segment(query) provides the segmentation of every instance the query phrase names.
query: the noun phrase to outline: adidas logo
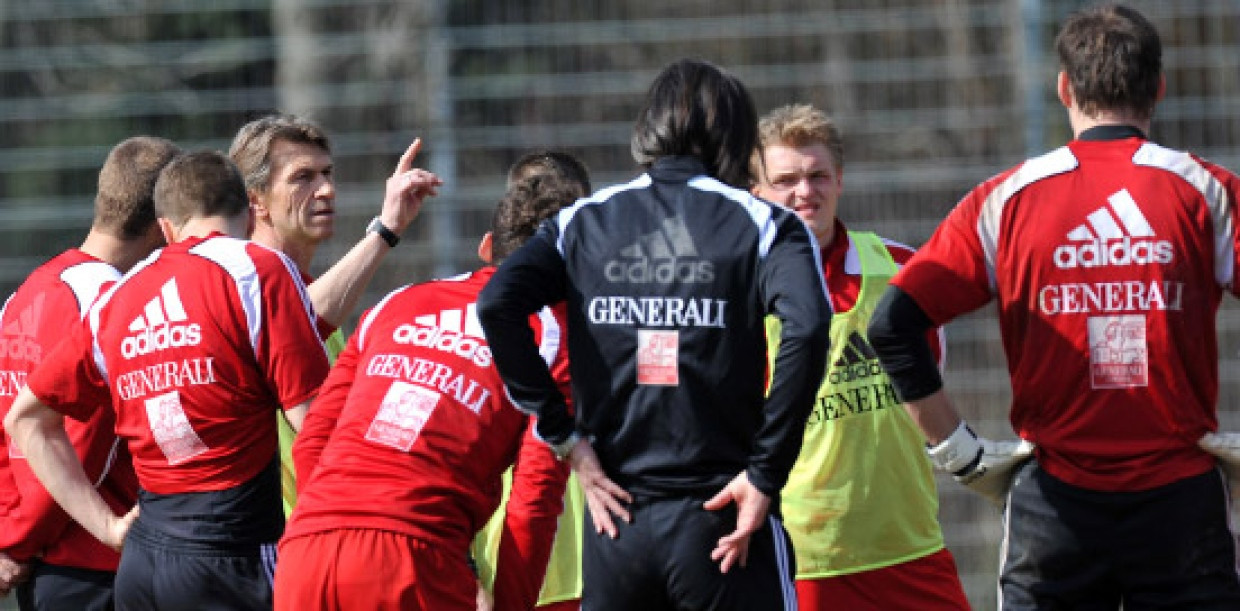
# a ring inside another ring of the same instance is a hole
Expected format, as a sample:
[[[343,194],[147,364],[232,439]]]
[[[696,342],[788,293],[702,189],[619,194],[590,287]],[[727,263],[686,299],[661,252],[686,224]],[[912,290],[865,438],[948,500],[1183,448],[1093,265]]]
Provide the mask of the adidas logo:
[[[14,319],[4,325],[3,334],[0,338],[0,356],[16,360],[25,360],[36,363],[41,362],[42,348],[35,340],[40,322],[45,298],[45,294],[41,293]]]
[[[1096,267],[1158,264],[1170,264],[1174,258],[1173,245],[1168,241],[1155,239],[1154,232],[1129,192],[1123,189],[1108,197],[1109,206],[1105,205],[1088,215],[1086,223],[1078,226],[1067,234],[1067,238],[1075,243],[1059,245],[1053,253],[1054,264],[1061,269],[1092,268]]]
[[[698,252],[683,220],[677,216],[663,221],[662,226],[656,231],[640,236],[636,242],[619,250],[621,258],[608,261],[604,267],[604,274],[607,280],[618,283],[623,282],[639,284],[704,283],[713,282],[715,278],[712,261],[697,260]]]
[[[437,314],[431,314],[416,317],[413,324],[402,324],[394,330],[393,339],[396,343],[432,348],[470,360],[479,367],[489,367],[492,362],[492,356],[476,314],[476,304],[470,303],[464,311],[457,309],[444,310]]]
[[[160,294],[146,304],[142,313],[131,321],[127,329],[134,334],[127,337],[121,342],[121,353],[124,358],[129,359],[174,347],[196,346],[201,342],[201,326],[195,323],[180,325],[172,324],[189,320],[181,301],[175,278],[165,283],[161,289]]]
[[[866,340],[858,333],[854,331],[850,335],[841,355],[829,370],[829,380],[832,385],[885,374],[876,353]]]

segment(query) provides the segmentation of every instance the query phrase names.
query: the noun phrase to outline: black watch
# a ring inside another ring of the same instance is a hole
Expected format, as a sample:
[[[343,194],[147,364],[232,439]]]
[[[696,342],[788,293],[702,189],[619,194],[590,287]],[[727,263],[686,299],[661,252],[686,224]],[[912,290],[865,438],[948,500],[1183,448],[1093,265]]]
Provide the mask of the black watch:
[[[394,247],[400,242],[400,236],[383,224],[377,215],[371,220],[366,229],[367,233],[373,232],[378,234],[390,247]]]

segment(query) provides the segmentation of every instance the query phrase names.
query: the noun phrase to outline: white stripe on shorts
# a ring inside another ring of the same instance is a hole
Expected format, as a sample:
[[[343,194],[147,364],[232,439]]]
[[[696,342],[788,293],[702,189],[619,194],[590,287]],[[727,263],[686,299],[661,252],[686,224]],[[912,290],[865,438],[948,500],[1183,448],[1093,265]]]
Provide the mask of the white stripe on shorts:
[[[269,584],[274,588],[274,572],[276,568],[277,556],[276,543],[260,544],[260,550],[263,568]]]
[[[798,604],[793,575],[790,570],[790,551],[787,545],[786,533],[780,519],[773,516],[767,516],[770,522],[772,535],[774,543],[774,552],[777,563],[777,568],[783,592],[784,606],[784,611],[798,611]]]

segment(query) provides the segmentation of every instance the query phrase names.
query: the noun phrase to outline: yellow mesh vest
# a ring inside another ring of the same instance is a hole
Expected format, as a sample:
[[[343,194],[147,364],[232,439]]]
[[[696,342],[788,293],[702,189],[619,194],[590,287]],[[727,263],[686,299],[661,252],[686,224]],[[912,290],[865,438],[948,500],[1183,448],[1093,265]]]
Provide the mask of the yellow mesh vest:
[[[836,313],[832,320],[827,375],[818,393],[805,432],[802,450],[781,496],[784,523],[793,540],[797,564],[797,579],[813,579],[860,572],[898,564],[940,551],[944,545],[937,517],[937,489],[922,435],[903,408],[866,338],[866,330],[874,308],[897,267],[880,238],[872,233],[849,232],[850,239],[859,256],[863,280],[856,304],[849,312]],[[776,353],[781,325],[776,317],[767,317],[768,359]]]
[[[296,434],[281,411],[277,415],[278,440],[281,482],[284,512],[286,517],[290,515],[296,503],[296,477],[292,454],[292,447]],[[338,354],[345,348],[345,340],[342,332],[338,329],[330,335],[325,343],[329,358],[333,364]]]
[[[567,482],[563,512],[560,516],[546,573],[537,604],[542,605],[580,598],[582,589],[581,558],[584,512],[584,498],[574,473]],[[504,517],[504,512],[512,482],[512,468],[503,475],[503,495],[498,509],[488,522],[479,532],[471,545],[471,554],[477,565],[480,580],[488,590],[492,590],[496,568],[496,561]]]

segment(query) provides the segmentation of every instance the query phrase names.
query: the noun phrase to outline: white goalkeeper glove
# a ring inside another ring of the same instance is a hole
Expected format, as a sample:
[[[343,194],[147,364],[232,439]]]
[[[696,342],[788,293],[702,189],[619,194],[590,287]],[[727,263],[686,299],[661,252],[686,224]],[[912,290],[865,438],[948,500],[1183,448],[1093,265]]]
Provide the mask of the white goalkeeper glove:
[[[1227,487],[1230,498],[1231,521],[1233,525],[1240,525],[1240,433],[1230,432],[1220,433],[1208,432],[1197,442],[1200,448],[1216,457],[1227,478]]]
[[[954,479],[985,498],[999,508],[1003,508],[1016,468],[1033,454],[1034,445],[1027,441],[994,441],[977,436],[962,420],[956,430],[938,445],[928,448],[928,453],[935,466],[950,473]]]
[[[1198,446],[1202,449],[1218,458],[1221,465],[1228,475],[1229,479],[1233,479],[1240,475],[1240,433],[1225,433],[1207,432],[1198,442]]]

